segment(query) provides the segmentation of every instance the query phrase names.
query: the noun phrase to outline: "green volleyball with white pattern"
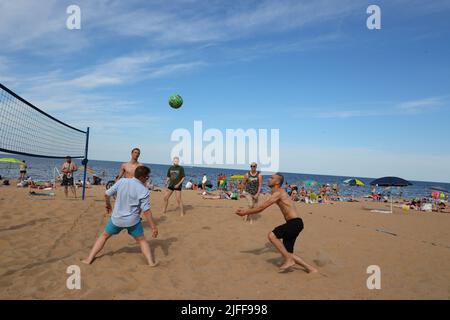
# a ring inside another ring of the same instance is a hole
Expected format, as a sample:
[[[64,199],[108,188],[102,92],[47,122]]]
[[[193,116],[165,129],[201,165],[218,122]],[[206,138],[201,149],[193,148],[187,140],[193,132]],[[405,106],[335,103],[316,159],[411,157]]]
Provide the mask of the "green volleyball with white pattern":
[[[172,108],[177,109],[181,107],[183,103],[183,100],[181,96],[177,94],[174,94],[169,97],[169,104]]]

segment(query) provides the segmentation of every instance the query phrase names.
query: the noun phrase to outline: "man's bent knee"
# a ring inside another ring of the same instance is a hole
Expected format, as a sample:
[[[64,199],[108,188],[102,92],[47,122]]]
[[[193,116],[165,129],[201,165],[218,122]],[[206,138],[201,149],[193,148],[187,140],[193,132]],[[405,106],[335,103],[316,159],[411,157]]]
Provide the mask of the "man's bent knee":
[[[102,237],[106,240],[112,236],[104,231],[101,236]]]
[[[275,241],[273,240],[277,239],[276,235],[272,232],[271,231],[268,235],[268,239],[271,241]]]

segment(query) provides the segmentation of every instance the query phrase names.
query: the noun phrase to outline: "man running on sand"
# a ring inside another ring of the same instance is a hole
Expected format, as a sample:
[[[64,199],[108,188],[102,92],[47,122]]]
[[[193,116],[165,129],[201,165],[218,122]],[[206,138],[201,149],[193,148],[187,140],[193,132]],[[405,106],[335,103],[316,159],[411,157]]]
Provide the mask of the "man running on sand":
[[[131,160],[128,162],[121,165],[119,174],[116,180],[116,181],[122,178],[123,177],[128,178],[132,178],[134,177],[134,173],[137,167],[142,165],[138,160],[138,159],[140,155],[140,149],[138,148],[134,148],[131,152]]]
[[[149,201],[150,193],[145,184],[149,177],[150,173],[150,169],[145,166],[139,166],[135,171],[135,178],[124,178],[117,181],[111,188],[106,191],[105,195],[106,209],[109,215],[112,209],[110,201],[111,196],[117,195],[117,197],[112,215],[108,222],[102,235],[98,238],[91,251],[87,259],[81,261],[89,265],[94,261],[95,257],[103,248],[107,240],[113,235],[117,234],[124,229],[127,229],[128,234],[133,237],[140,246],[142,252],[147,260],[148,265],[154,267],[157,263],[152,255],[149,245],[145,238],[140,216],[141,210],[147,219],[152,231],[152,237],[156,238],[158,234],[158,230],[152,218],[152,214]]]
[[[315,268],[309,265],[298,256],[293,253],[294,245],[297,237],[303,229],[303,221],[298,215],[294,203],[286,192],[282,188],[284,178],[279,172],[270,176],[268,185],[271,189],[271,196],[260,205],[254,208],[245,209],[241,208],[236,211],[236,214],[243,216],[261,212],[270,206],[276,203],[280,209],[286,221],[286,223],[277,227],[271,232],[268,235],[269,240],[282,255],[285,260],[283,264],[279,269],[280,272],[284,272],[291,268],[296,263],[305,268],[308,273],[312,273],[319,272]],[[283,238],[283,242],[279,241]]]
[[[183,167],[179,165],[179,158],[174,156],[173,161],[173,165],[169,168],[167,173],[166,184],[168,185],[168,189],[164,198],[164,209],[163,213],[166,213],[169,200],[173,192],[175,192],[177,201],[180,209],[181,216],[184,216],[184,209],[181,196],[182,184],[185,178],[185,173]]]

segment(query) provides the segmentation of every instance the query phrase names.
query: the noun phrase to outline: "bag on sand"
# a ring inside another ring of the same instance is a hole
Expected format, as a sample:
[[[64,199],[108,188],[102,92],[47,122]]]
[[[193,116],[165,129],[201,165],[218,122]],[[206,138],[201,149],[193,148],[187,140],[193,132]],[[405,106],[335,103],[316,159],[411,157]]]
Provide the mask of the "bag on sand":
[[[239,200],[240,197],[240,193],[238,192],[233,192],[231,196],[231,199],[234,200]]]

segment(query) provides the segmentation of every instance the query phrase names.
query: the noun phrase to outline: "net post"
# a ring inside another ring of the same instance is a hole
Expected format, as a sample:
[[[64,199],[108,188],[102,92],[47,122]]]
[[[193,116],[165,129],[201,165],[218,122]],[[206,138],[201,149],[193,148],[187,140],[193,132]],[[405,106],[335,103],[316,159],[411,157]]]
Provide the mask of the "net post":
[[[86,133],[85,156],[84,154],[84,157],[83,162],[84,168],[83,183],[82,196],[82,200],[85,200],[86,179],[87,175],[87,171],[88,155],[89,134],[89,128],[88,126]]]

